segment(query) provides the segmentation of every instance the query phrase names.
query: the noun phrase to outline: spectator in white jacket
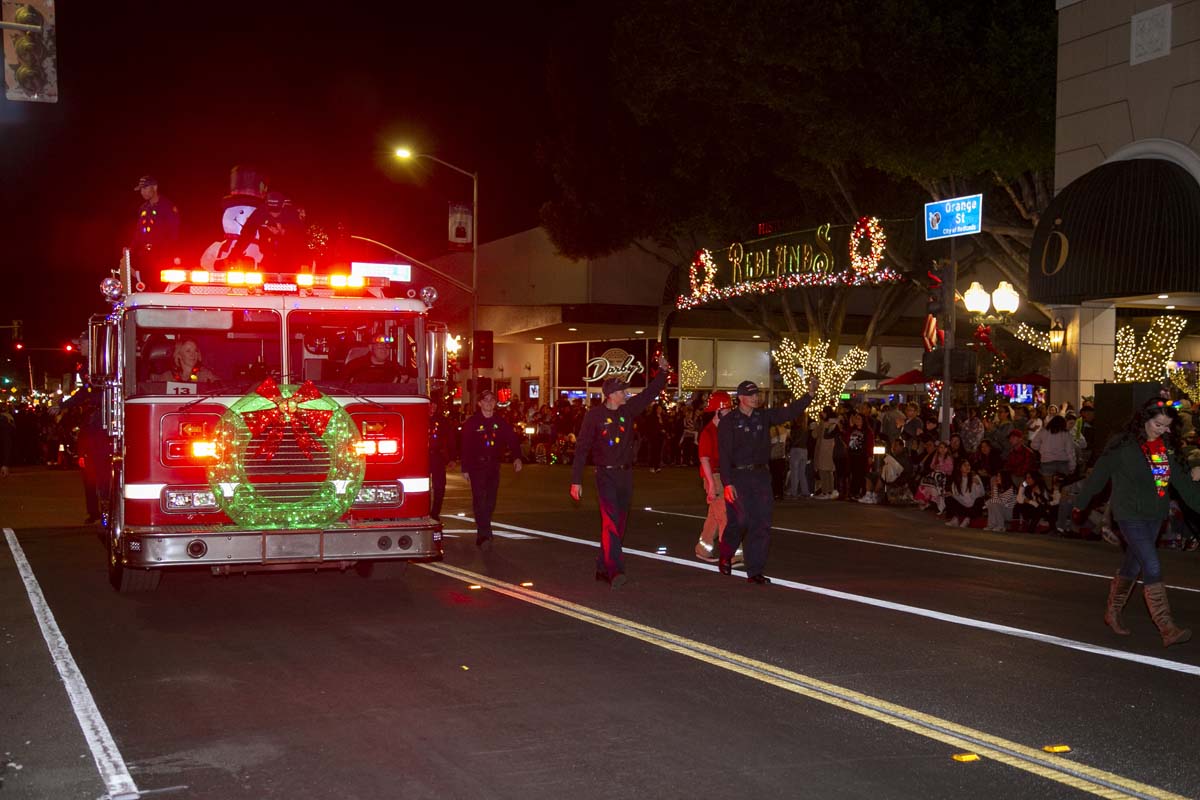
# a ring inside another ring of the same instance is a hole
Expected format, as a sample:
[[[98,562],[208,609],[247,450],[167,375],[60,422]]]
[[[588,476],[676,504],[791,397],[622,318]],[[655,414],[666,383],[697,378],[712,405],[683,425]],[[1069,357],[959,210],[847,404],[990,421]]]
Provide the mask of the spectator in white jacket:
[[[950,493],[945,499],[947,527],[968,527],[974,519],[982,516],[985,492],[981,479],[974,471],[969,460],[963,459],[959,465],[958,472],[950,486]]]
[[[1054,475],[1070,476],[1074,474],[1076,465],[1076,449],[1074,441],[1067,429],[1065,419],[1061,416],[1053,416],[1034,438],[1031,445],[1033,449],[1039,453],[1041,458],[1040,471],[1044,477],[1049,478]]]

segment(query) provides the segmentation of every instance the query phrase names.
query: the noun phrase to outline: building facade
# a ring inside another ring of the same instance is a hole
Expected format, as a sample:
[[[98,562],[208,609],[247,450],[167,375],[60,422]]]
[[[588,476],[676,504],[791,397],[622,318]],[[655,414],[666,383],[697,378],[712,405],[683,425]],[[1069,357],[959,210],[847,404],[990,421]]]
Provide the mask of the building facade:
[[[1200,311],[1200,96],[1200,2],[1196,0],[1057,0],[1058,30],[1055,177],[1055,199],[1041,217],[1031,250],[1029,287],[1032,299],[1049,306],[1066,327],[1064,351],[1051,357],[1051,399],[1076,402],[1094,393],[1094,384],[1114,380],[1118,315],[1132,319]],[[1197,350],[1196,342],[1185,339],[1179,351],[1182,356]]]

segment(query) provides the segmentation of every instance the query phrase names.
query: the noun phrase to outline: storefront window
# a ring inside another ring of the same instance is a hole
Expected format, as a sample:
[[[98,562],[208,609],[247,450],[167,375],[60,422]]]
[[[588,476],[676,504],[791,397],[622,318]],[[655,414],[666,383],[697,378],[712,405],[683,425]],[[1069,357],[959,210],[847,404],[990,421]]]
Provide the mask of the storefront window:
[[[753,381],[764,389],[770,387],[770,363],[769,348],[766,343],[756,342],[717,340],[716,345],[716,386],[733,387],[745,380]]]

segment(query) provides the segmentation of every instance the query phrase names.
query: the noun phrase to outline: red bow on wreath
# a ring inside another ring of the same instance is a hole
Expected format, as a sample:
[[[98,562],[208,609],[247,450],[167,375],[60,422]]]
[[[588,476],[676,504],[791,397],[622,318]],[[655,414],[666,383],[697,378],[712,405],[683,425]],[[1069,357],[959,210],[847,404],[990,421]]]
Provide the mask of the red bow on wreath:
[[[322,436],[334,412],[330,410],[302,408],[300,404],[322,398],[321,393],[311,381],[306,381],[290,397],[284,398],[274,379],[268,378],[254,390],[257,394],[275,404],[274,408],[244,412],[243,419],[254,436],[265,433],[266,437],[257,450],[257,455],[266,457],[268,463],[275,454],[287,428],[291,427],[301,452],[312,461],[312,451],[316,446],[316,439]]]
[[[985,348],[990,352],[998,356],[1001,355],[997,350],[991,340],[991,326],[979,325],[974,334],[974,338]]]

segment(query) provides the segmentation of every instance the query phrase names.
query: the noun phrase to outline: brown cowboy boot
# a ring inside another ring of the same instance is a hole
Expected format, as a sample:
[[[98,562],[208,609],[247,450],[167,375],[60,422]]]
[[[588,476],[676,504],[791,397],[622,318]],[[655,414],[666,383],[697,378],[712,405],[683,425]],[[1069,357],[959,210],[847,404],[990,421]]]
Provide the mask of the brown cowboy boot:
[[[1177,627],[1173,621],[1167,598],[1164,583],[1145,584],[1143,589],[1148,610],[1162,637],[1164,646],[1168,646],[1189,641],[1193,632],[1189,629]]]
[[[1118,575],[1111,580],[1104,620],[1114,633],[1124,636],[1130,635],[1130,631],[1124,626],[1121,615],[1124,607],[1134,587],[1134,580]]]

